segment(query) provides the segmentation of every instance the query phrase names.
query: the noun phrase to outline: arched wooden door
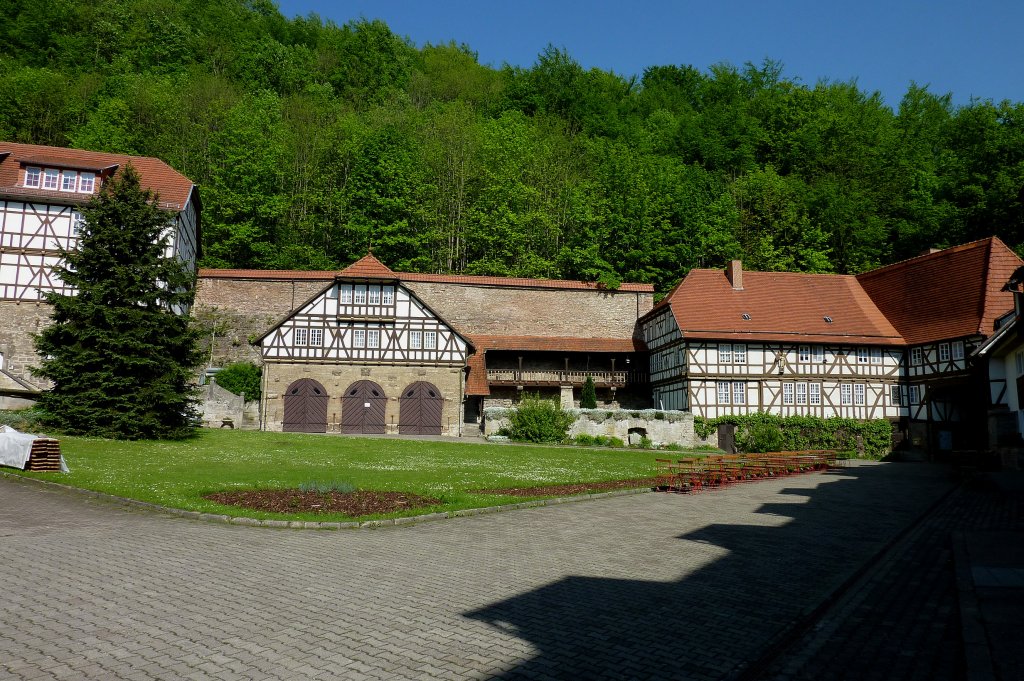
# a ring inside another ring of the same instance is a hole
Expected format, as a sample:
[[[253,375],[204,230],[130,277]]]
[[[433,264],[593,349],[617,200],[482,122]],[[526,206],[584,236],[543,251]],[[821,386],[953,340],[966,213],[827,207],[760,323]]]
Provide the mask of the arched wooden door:
[[[400,400],[399,430],[400,434],[440,435],[442,431],[442,416],[444,399],[439,390],[431,383],[420,381],[407,386],[403,391]]]
[[[342,433],[355,434],[384,434],[386,426],[385,416],[387,399],[383,389],[377,383],[367,380],[361,380],[350,385],[346,390],[342,399]]]
[[[308,378],[302,378],[289,385],[284,396],[284,416],[283,431],[291,432],[325,433],[327,428],[327,413],[329,396],[323,386],[316,381]]]

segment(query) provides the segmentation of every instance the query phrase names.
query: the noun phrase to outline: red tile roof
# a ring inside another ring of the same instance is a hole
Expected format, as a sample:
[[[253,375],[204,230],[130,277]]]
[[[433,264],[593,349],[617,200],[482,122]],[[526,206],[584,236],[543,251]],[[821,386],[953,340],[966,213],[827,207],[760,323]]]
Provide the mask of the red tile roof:
[[[985,239],[924,255],[858,275],[857,280],[910,345],[975,335],[987,336],[993,332],[995,320],[1013,308],[1013,293],[1000,290],[1023,261],[997,237]]]
[[[370,253],[365,256],[338,273],[338,276],[358,278],[391,279],[397,279],[397,274],[385,265]]]
[[[668,304],[685,337],[693,339],[787,342],[843,343],[901,345],[905,342],[864,291],[853,276],[839,275],[765,272],[743,272],[743,290],[734,290],[723,270],[699,270],[692,270],[650,315]]]
[[[518,336],[473,335],[469,338],[478,352],[469,357],[468,363],[469,371],[467,376],[466,389],[467,395],[482,396],[490,395],[490,391],[486,373],[486,354],[487,350],[608,353],[630,353],[647,350],[643,342],[637,339]]]
[[[337,277],[381,279],[392,279],[402,281],[439,283],[516,288],[540,288],[574,290],[602,290],[602,286],[594,282],[483,276],[431,274],[396,272],[387,267],[372,255],[366,255],[342,271],[299,271],[224,269],[201,269],[198,276],[212,278],[234,278],[279,280],[312,279],[332,280]],[[623,283],[616,291],[653,293],[653,284]]]
[[[31,199],[54,199],[76,203],[83,202],[90,195],[24,187],[23,164],[48,165],[52,167],[71,168],[96,171],[117,166],[115,177],[130,162],[139,173],[143,186],[151,189],[159,195],[161,206],[181,211],[189,200],[195,187],[194,183],[162,161],[156,158],[16,143],[0,141],[0,194]]]

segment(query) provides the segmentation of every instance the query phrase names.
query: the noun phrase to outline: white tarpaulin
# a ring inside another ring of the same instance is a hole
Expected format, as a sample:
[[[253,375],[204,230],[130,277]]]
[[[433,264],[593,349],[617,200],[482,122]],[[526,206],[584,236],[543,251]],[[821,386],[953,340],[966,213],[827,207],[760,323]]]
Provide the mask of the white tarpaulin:
[[[13,467],[24,470],[31,456],[32,443],[38,436],[19,432],[7,426],[0,426],[0,465]],[[62,455],[61,458],[61,468],[62,472],[69,472]]]

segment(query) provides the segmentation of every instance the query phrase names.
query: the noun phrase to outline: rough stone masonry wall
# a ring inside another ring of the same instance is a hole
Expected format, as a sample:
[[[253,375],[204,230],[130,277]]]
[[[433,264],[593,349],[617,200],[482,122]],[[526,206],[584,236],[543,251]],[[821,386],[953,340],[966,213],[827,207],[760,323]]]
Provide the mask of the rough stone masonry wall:
[[[283,395],[291,383],[302,378],[311,378],[320,383],[329,395],[327,433],[339,433],[341,429],[342,394],[351,384],[360,380],[371,380],[380,385],[388,399],[385,418],[388,433],[398,433],[400,403],[399,398],[404,388],[417,381],[426,381],[433,384],[444,398],[442,417],[442,435],[459,436],[462,419],[462,389],[463,373],[461,367],[438,366],[360,365],[267,362],[264,366],[263,402],[264,414],[264,430],[280,432],[283,428]]]
[[[38,364],[38,356],[35,351],[32,334],[37,333],[50,324],[52,311],[51,306],[43,302],[21,302],[0,300],[0,351],[4,357],[4,368],[10,373],[34,386],[47,387],[45,382],[31,375],[29,368]]]
[[[717,440],[702,439],[695,433],[692,413],[679,411],[637,410],[574,409],[569,411],[577,418],[567,433],[569,437],[584,434],[595,436],[617,437],[627,444],[638,444],[641,437],[647,436],[655,447],[671,444],[689,448],[705,445],[717,445]],[[484,411],[484,436],[496,435],[500,429],[509,425],[509,409],[489,408]]]
[[[210,354],[210,341],[214,339],[213,366],[222,366],[235,361],[251,361],[261,365],[262,359],[257,348],[251,345],[252,340],[262,335],[296,308],[327,286],[330,280],[286,280],[227,279],[200,276],[192,315],[204,331],[201,343],[208,361]]]
[[[649,293],[586,290],[505,288],[501,287],[427,282],[402,282],[444,319],[465,333],[485,335],[542,336],[596,338],[629,338],[633,336],[636,319],[653,308],[653,296]]]

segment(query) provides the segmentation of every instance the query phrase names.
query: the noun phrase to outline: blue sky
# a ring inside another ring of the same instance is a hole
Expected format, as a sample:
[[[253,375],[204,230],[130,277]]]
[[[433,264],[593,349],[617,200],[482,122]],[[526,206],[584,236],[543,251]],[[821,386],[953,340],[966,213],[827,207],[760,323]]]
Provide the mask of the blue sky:
[[[480,0],[280,0],[281,12],[289,17],[314,13],[340,24],[359,17],[384,19],[392,30],[417,44],[455,42],[468,44],[485,64],[530,66],[548,43],[563,48],[585,67],[596,67],[626,75],[641,74],[648,65],[690,64],[703,70],[720,61],[738,65],[770,58],[783,62],[785,76],[812,85],[819,80],[845,81],[855,79],[862,90],[881,92],[888,105],[896,107],[912,80],[938,94],[952,92],[955,103],[964,104],[971,98],[1024,101],[1024,3],[1020,0],[935,0],[931,1],[873,0],[717,1],[532,0],[493,2]]]

